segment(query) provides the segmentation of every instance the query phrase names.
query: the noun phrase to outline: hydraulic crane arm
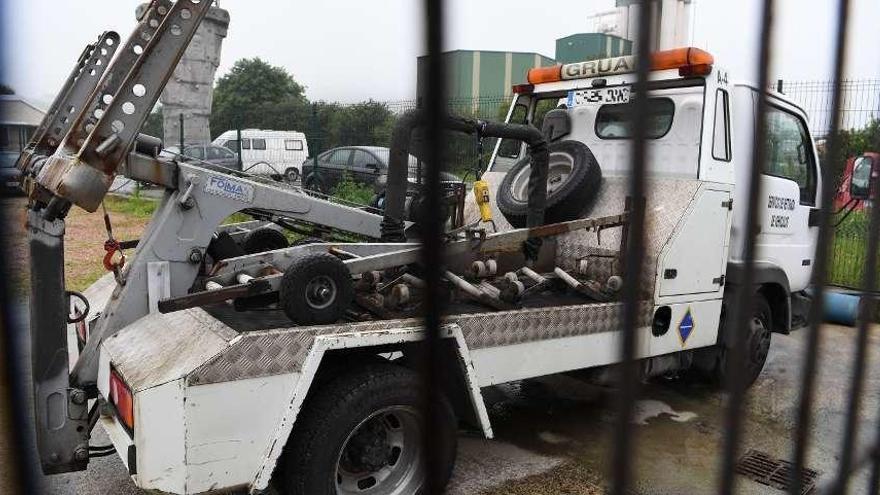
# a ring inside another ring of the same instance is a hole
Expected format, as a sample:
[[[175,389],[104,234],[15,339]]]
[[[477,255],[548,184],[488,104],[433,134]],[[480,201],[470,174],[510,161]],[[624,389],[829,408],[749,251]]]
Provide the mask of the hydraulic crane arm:
[[[31,263],[31,338],[37,444],[43,470],[47,475],[86,469],[89,459],[88,440],[97,409],[87,410],[87,391],[71,385],[66,336],[69,302],[64,283],[64,217],[72,204],[93,212],[100,206],[121,165],[134,145],[141,128],[213,2],[206,0],[152,0],[127,42],[122,47],[117,33],[107,32],[85,49],[60,93],[17,164],[25,176],[25,188],[30,198],[28,229]]]

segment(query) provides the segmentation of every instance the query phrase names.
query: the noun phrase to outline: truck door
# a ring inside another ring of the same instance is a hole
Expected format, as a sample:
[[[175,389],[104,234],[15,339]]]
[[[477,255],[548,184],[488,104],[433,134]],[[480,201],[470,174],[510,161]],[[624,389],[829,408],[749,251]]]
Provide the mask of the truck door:
[[[762,178],[762,194],[760,203],[760,230],[756,239],[758,260],[770,262],[782,268],[788,277],[791,291],[803,290],[809,283],[812,267],[818,228],[816,224],[819,189],[819,178],[817,161],[806,123],[797,113],[782,106],[772,105],[768,114],[768,135],[765,143],[766,157]]]
[[[731,210],[731,192],[723,190],[706,189],[701,192],[679,223],[660,263],[659,278],[659,296],[669,296],[718,292],[722,288],[728,255]]]

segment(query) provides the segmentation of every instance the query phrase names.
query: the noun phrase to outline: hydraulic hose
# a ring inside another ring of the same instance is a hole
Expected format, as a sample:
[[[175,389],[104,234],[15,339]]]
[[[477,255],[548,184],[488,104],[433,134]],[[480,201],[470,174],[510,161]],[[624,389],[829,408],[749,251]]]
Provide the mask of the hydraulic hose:
[[[450,130],[470,135],[478,134],[483,137],[511,139],[527,143],[531,162],[528,193],[529,210],[527,217],[527,227],[531,228],[543,225],[546,205],[549,158],[549,145],[543,134],[535,127],[531,125],[511,124],[448,116],[444,127]],[[416,110],[405,114],[398,120],[392,135],[388,174],[385,210],[382,225],[382,240],[386,242],[405,242],[404,222],[406,193],[408,185],[408,169],[410,145],[413,132],[425,123],[424,112]],[[529,240],[524,247],[526,255],[529,259],[534,260],[540,247],[540,239]]]

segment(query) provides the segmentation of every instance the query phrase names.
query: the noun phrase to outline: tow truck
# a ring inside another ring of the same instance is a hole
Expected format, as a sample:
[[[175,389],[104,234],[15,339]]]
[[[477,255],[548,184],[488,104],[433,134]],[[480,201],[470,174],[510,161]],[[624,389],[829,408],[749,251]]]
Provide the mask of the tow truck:
[[[45,474],[86,470],[91,456],[118,454],[138,488],[166,493],[195,494],[241,490],[259,494],[272,487],[291,494],[407,494],[421,491],[426,478],[421,442],[425,426],[417,369],[423,356],[421,249],[407,171],[411,136],[425,121],[418,112],[400,117],[393,134],[385,210],[378,212],[235,171],[225,173],[161,157],[162,142],[138,132],[212,1],[153,0],[126,43],[110,31],[88,46],[19,162],[29,200],[27,224],[31,257],[31,331],[37,447]],[[792,301],[809,283],[822,177],[804,112],[781,94],[770,93],[769,159],[760,177],[749,178],[758,88],[734,83],[709,53],[693,47],[652,53],[648,86],[636,92],[632,57],[530,70],[503,123],[449,117],[449,130],[500,139],[469,200],[458,183],[445,185],[449,208],[444,289],[450,306],[441,328],[443,394],[437,408],[438,468],[447,480],[454,464],[457,428],[466,424],[492,439],[493,428],[481,390],[494,385],[573,370],[606,369],[619,361],[623,312],[619,289],[628,272],[642,271],[636,348],[644,378],[695,369],[716,377],[723,374],[730,334],[726,308],[740,290],[758,295],[748,330],[748,383],[758,379],[774,332],[790,331],[797,307]],[[140,240],[114,240],[108,220],[107,274],[80,295],[64,287],[64,219],[72,207],[97,211],[117,174],[165,188],[165,195]],[[626,186],[631,140],[630,107],[637,98],[650,99],[644,259],[639,266],[623,267],[632,202]],[[741,286],[745,192],[750,180],[761,180],[763,195],[755,286]],[[287,232],[320,232],[323,238],[288,245]],[[91,432],[99,425],[110,435],[111,446],[90,445]],[[252,216],[251,223],[221,225],[236,211]]]

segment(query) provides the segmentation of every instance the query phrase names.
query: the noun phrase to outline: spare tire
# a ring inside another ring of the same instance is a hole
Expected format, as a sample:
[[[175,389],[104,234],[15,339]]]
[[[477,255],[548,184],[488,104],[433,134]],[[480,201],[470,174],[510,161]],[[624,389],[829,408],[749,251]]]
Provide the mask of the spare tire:
[[[597,197],[602,179],[601,169],[596,159],[588,147],[580,142],[567,140],[551,144],[549,148],[550,154],[548,172],[548,191],[545,210],[545,224],[563,222],[580,218]],[[496,194],[496,202],[498,207],[512,226],[519,228],[525,227],[529,209],[528,198],[528,189],[531,157],[527,157],[515,164],[505,177]]]

